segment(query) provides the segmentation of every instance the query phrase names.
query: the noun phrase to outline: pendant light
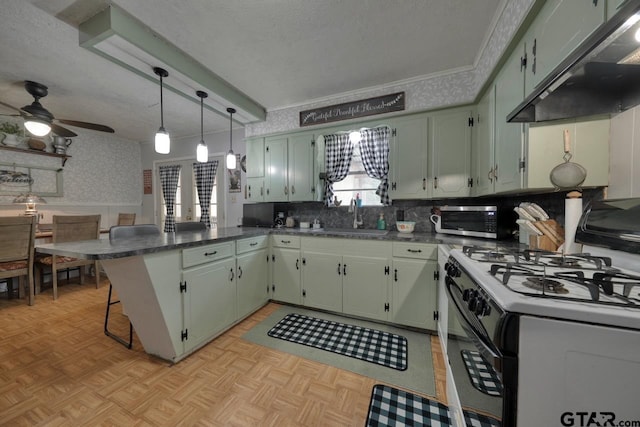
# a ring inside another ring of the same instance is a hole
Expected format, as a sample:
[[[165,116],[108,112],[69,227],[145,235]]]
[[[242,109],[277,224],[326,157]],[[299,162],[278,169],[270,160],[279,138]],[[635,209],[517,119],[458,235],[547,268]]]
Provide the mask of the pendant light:
[[[227,169],[235,169],[236,167],[236,157],[232,149],[232,115],[237,111],[233,108],[227,108],[227,112],[230,113],[230,149],[226,157],[226,163]]]
[[[161,125],[157,132],[155,136],[155,151],[160,154],[168,154],[170,151],[170,138],[169,134],[165,129],[163,123],[163,78],[168,77],[168,72],[164,69],[157,67],[153,67],[154,73],[160,77],[160,96],[161,118]]]
[[[196,161],[203,163],[208,161],[208,148],[204,141],[203,132],[203,102],[204,98],[208,97],[207,93],[203,91],[196,91],[196,95],[200,98],[201,102],[200,101],[201,107],[201,139],[197,146],[196,155]]]

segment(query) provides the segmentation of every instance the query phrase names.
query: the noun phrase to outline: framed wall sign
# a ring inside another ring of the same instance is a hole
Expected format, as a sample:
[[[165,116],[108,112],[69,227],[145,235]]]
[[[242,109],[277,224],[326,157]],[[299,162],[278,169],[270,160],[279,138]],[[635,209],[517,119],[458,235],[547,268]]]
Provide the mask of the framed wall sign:
[[[405,91],[367,99],[329,106],[317,108],[300,112],[300,127],[327,123],[344,120],[386,113],[396,111],[400,111],[405,109]]]
[[[29,192],[33,192],[41,196],[48,196],[63,197],[63,168],[56,168],[10,163],[0,163],[0,195],[17,195]]]

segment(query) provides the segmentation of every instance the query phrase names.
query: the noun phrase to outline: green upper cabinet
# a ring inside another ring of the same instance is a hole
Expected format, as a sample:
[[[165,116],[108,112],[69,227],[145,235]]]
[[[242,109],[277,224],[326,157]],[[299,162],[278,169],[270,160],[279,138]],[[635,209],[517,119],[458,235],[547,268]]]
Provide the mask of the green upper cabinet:
[[[265,164],[264,201],[280,202],[287,201],[312,201],[314,197],[314,141],[312,133],[301,133],[290,135],[278,136],[265,138],[265,146],[264,150]]]
[[[606,5],[606,18],[608,21],[612,17],[617,13],[619,8],[625,1],[626,0],[607,0]]]
[[[605,1],[565,0],[548,0],[536,17],[530,31],[532,36],[528,64],[533,80],[527,88],[532,88],[541,81],[597,28],[605,21],[606,10]]]
[[[264,201],[286,201],[288,197],[287,194],[287,162],[288,158],[287,153],[287,136],[273,137],[265,138],[265,192]]]
[[[494,162],[493,167],[486,173],[496,193],[521,189],[521,182],[520,163],[522,155],[523,137],[523,125],[519,123],[507,123],[506,117],[524,98],[524,70],[520,63],[525,51],[525,47],[523,43],[519,48],[514,51],[502,68],[495,81],[495,119]]]
[[[246,174],[247,178],[264,177],[264,138],[250,138],[245,141],[246,153]]]
[[[432,152],[431,160],[432,170],[431,168],[432,197],[436,198],[457,197],[465,197],[470,195],[471,184],[470,179],[471,132],[473,121],[473,112],[467,108],[463,108],[432,114],[431,119],[430,133]]]
[[[314,200],[315,193],[314,154],[314,148],[315,144],[314,135],[310,133],[303,133],[289,136],[288,141],[288,201],[310,201]]]
[[[264,201],[264,183],[265,161],[264,138],[250,138],[245,141],[246,151],[246,174],[245,197],[246,202],[260,202]]]
[[[391,199],[423,199],[430,196],[430,188],[427,184],[428,123],[427,115],[413,115],[394,119],[393,123],[395,132],[390,141],[390,168],[389,172],[390,194]]]
[[[490,172],[494,166],[494,137],[495,95],[495,86],[491,85],[479,102],[477,106],[474,123],[471,153],[472,167],[472,195],[476,196],[480,196],[493,193],[493,180],[490,176]]]

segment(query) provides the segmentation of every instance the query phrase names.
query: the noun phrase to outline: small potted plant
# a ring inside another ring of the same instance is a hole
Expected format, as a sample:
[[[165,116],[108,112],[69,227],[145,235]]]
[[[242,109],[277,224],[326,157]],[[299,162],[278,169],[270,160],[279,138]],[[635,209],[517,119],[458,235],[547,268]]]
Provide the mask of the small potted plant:
[[[0,124],[0,131],[3,135],[3,139],[1,141],[4,145],[11,146],[16,146],[20,144],[23,140],[23,132],[22,127],[18,124],[10,122],[5,122]]]

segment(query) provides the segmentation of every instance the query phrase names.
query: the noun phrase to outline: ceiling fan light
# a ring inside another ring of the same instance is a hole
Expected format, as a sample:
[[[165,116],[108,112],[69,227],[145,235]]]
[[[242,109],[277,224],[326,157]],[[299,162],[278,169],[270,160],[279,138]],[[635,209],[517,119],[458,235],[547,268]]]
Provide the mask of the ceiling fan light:
[[[160,154],[170,154],[170,137],[167,131],[161,126],[155,136],[155,151]]]
[[[236,156],[232,150],[230,150],[227,155],[226,158],[226,163],[227,169],[236,169]]]
[[[201,142],[197,145],[196,158],[197,161],[203,163],[208,161],[208,148],[204,141],[199,141]]]
[[[36,119],[30,119],[25,122],[25,127],[29,133],[35,136],[44,136],[48,134],[51,130],[50,125],[43,121]]]

